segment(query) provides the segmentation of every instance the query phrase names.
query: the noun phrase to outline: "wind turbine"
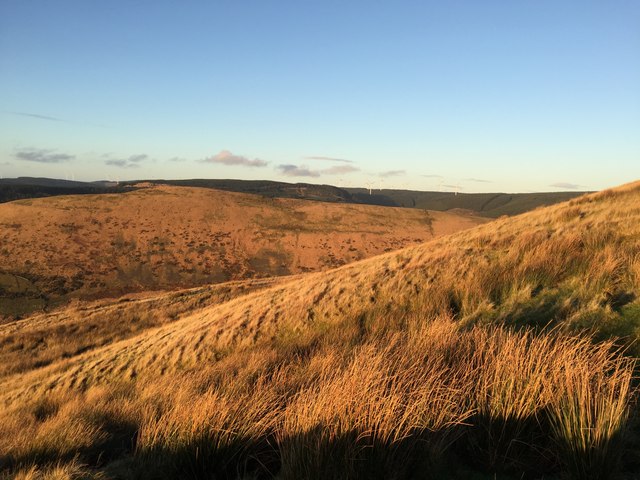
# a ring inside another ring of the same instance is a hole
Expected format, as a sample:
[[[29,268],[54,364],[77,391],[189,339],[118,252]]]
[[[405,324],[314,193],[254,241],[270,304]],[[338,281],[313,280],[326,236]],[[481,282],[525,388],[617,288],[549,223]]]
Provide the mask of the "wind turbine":
[[[374,183],[370,181],[365,184],[368,190],[369,190],[369,194],[372,195],[372,188],[374,187]]]

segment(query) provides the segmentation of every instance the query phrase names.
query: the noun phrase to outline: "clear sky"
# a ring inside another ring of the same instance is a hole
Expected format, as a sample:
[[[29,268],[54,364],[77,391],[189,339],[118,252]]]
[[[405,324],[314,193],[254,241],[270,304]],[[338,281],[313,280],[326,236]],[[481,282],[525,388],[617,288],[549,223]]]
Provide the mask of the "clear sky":
[[[360,186],[370,183],[390,188],[477,191],[544,191],[604,188],[640,178],[640,2],[636,0],[602,0],[332,1],[277,0],[177,1],[0,0],[0,176],[45,176],[80,180],[162,178],[228,178],[265,179]]]

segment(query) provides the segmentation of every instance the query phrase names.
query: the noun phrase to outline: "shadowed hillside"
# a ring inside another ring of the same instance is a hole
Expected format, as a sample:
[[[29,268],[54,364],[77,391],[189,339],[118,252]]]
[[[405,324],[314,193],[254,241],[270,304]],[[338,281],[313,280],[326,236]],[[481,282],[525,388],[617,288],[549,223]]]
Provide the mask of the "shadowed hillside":
[[[446,211],[459,209],[471,211],[483,216],[495,218],[505,215],[517,215],[541,207],[569,200],[584,194],[584,192],[576,192],[516,193],[512,194],[502,193],[464,193],[444,192],[430,192],[403,190],[392,190],[386,189],[370,191],[362,188],[350,188],[346,190],[352,195],[353,201],[366,204],[394,206],[398,207],[417,208],[441,211]]]
[[[560,192],[507,194],[503,193],[468,193],[436,192],[386,189],[369,191],[363,188],[341,188],[329,185],[319,185],[303,183],[290,183],[260,180],[204,179],[191,179],[189,180],[151,180],[155,184],[188,187],[209,188],[233,192],[255,194],[270,198],[292,198],[337,203],[350,203],[446,211],[460,209],[471,211],[483,216],[494,218],[504,215],[517,215],[541,206],[546,206],[580,196],[585,192]],[[78,194],[117,193],[132,189],[145,180],[122,182],[78,182],[41,178],[22,177],[17,179],[0,179],[0,203],[20,199],[61,195]]]
[[[21,200],[0,205],[0,315],[16,315],[58,304],[70,298],[91,298],[122,295],[130,292],[192,286],[266,276],[279,276],[326,269],[426,240],[485,222],[481,217],[418,210],[265,198],[261,196],[186,187],[152,186],[118,194],[65,196],[43,199]]]
[[[112,193],[120,193],[129,191],[133,188],[129,186],[120,186],[113,182],[82,182],[63,180],[44,178],[20,177],[18,178],[0,179],[0,203],[23,199],[36,198],[64,195],[76,195]]]
[[[64,473],[112,478],[472,478],[612,478],[619,473],[632,477],[640,471],[636,444],[633,378],[640,323],[640,182],[508,219],[503,219],[445,237],[324,272],[306,274],[256,291],[229,293],[229,298],[211,296],[212,305],[174,309],[176,319],[142,325],[136,335],[109,334],[108,326],[97,327],[106,344],[91,344],[74,352],[55,343],[36,348],[47,366],[22,361],[19,371],[8,366],[20,362],[17,345],[35,342],[55,316],[41,316],[37,323],[17,322],[4,326],[0,349],[4,375],[0,382],[1,415],[0,463],[8,474],[46,474],[56,468]],[[67,329],[84,322],[81,314],[66,314]],[[149,305],[150,312],[176,301],[164,297]],[[140,316],[145,304],[133,303],[130,312]],[[112,315],[127,315],[128,306]]]
[[[329,202],[339,202],[445,211],[460,209],[470,211],[486,217],[495,218],[504,215],[516,215],[541,207],[572,199],[584,194],[584,192],[549,192],[508,194],[504,193],[460,193],[381,189],[370,190],[363,188],[341,188],[328,185],[318,185],[301,183],[293,184],[269,181],[224,180],[210,179],[193,179],[191,180],[153,180],[153,183],[183,186],[193,186],[256,194],[272,198],[291,198],[306,199]],[[126,182],[127,185],[133,186],[137,182]]]

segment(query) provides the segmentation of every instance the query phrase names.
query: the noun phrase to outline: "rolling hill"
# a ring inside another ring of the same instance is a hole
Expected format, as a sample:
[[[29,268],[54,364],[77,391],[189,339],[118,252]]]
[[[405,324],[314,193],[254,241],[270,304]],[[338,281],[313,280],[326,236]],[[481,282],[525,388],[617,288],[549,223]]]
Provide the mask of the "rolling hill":
[[[189,180],[153,180],[153,183],[182,186],[194,186],[246,193],[252,193],[271,198],[294,198],[330,202],[339,202],[445,211],[460,209],[474,212],[479,215],[494,218],[504,215],[517,215],[542,206],[547,206],[583,195],[585,192],[496,193],[465,193],[380,189],[368,190],[364,188],[342,188],[329,185],[318,185],[302,183],[291,184],[282,182],[234,180],[199,179]],[[124,182],[131,187],[138,182]]]
[[[122,295],[130,292],[188,287],[258,277],[286,275],[326,269],[474,226],[488,220],[473,215],[360,205],[314,202],[290,199],[272,199],[261,196],[198,188],[148,185],[124,193],[92,195],[62,196],[39,199],[20,200],[0,205],[0,315],[18,315],[76,298],[93,298]]]
[[[0,357],[4,373],[0,381],[1,416],[0,449],[7,474],[54,472],[113,478],[271,478],[495,478],[609,478],[621,472],[632,477],[640,471],[636,443],[633,380],[640,323],[640,182],[487,224],[326,271],[299,275],[272,285],[236,287],[223,295],[203,292],[204,304],[167,307],[181,301],[176,293],[165,294],[145,305],[144,299],[101,306],[114,320],[125,315],[133,333],[110,333],[105,319],[89,320],[106,342],[88,342],[82,327],[86,315],[73,312],[42,315],[34,323],[19,321],[0,326]],[[81,333],[61,349],[61,341],[46,341],[59,324]],[[165,308],[176,313],[161,321],[136,323],[148,304],[147,318]],[[36,351],[45,363],[23,361],[17,371],[21,349],[26,359]],[[114,332],[122,331],[122,322],[114,323]]]
[[[206,179],[174,180],[139,180],[116,183],[107,181],[91,182],[80,182],[42,178],[22,177],[15,179],[0,179],[0,203],[19,199],[36,198],[60,195],[114,193],[125,192],[135,188],[136,184],[145,183],[174,186],[208,188],[233,192],[254,194],[269,198],[286,198],[310,200],[335,203],[350,203],[446,211],[460,209],[471,211],[483,216],[494,218],[504,215],[514,215],[577,197],[586,192],[579,192],[515,193],[463,193],[398,190],[383,189],[370,191],[363,188],[342,188],[329,185],[319,185],[304,183],[291,183],[260,180]]]

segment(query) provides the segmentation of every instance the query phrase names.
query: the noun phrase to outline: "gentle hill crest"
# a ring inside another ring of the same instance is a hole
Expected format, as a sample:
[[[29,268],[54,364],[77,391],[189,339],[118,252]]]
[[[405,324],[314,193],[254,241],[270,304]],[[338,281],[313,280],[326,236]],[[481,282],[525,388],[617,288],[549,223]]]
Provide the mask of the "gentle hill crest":
[[[35,198],[60,195],[112,193],[123,192],[142,184],[170,185],[174,186],[208,188],[233,192],[255,194],[270,198],[284,198],[301,199],[335,203],[348,203],[447,211],[457,209],[467,210],[486,217],[496,218],[502,215],[516,215],[541,206],[549,205],[574,198],[585,193],[573,191],[567,192],[515,193],[461,193],[383,189],[347,188],[328,185],[320,185],[305,183],[291,183],[261,180],[207,179],[173,180],[140,180],[121,182],[106,181],[90,182],[80,182],[42,178],[21,177],[16,179],[0,179],[0,203],[20,199]]]

